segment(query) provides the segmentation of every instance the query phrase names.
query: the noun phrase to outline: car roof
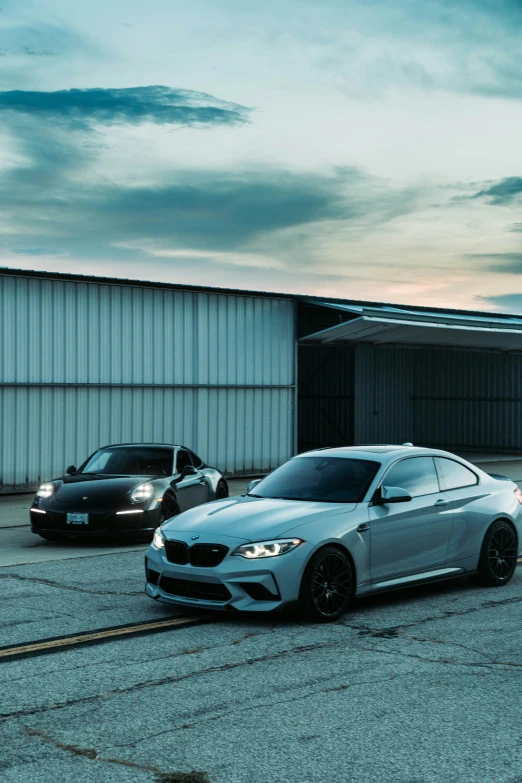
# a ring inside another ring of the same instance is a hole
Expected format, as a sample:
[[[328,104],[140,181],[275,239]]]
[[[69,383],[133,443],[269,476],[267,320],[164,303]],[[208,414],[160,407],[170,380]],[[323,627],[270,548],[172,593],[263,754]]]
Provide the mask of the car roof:
[[[144,446],[148,448],[180,448],[179,443],[178,445],[159,443],[138,442],[136,443],[129,443],[113,444],[109,444],[99,447],[100,449],[111,448],[143,447]]]
[[[303,453],[297,456],[321,456],[342,457],[356,459],[370,459],[380,456],[383,462],[392,461],[400,456],[442,456],[454,458],[462,462],[466,462],[462,458],[443,450],[403,445],[384,444],[382,445],[350,446],[326,448],[317,449]]]

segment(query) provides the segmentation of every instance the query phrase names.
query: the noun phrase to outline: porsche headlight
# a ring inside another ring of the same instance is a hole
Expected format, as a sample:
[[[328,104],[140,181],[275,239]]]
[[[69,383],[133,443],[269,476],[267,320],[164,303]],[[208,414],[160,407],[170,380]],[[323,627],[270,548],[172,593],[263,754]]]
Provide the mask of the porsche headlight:
[[[303,542],[301,539],[278,539],[278,540],[258,542],[254,543],[246,544],[239,546],[232,554],[237,556],[241,556],[247,559],[255,559],[273,557],[281,555],[293,550]]]
[[[152,542],[153,546],[159,549],[163,548],[165,544],[165,539],[160,529],[161,528],[157,528],[154,533]]]
[[[55,490],[54,484],[50,483],[43,483],[39,488],[36,495],[41,498],[48,498],[52,496]]]
[[[131,493],[130,498],[132,502],[142,502],[148,500],[152,497],[154,492],[154,488],[152,484],[148,482],[146,482],[134,488]]]

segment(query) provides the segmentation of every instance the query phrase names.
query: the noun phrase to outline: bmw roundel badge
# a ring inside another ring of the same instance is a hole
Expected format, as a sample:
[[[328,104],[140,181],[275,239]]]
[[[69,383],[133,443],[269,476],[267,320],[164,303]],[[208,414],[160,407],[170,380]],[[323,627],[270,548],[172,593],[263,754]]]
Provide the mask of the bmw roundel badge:
[[[191,540],[196,540],[200,538],[199,534],[196,534],[191,536]]]

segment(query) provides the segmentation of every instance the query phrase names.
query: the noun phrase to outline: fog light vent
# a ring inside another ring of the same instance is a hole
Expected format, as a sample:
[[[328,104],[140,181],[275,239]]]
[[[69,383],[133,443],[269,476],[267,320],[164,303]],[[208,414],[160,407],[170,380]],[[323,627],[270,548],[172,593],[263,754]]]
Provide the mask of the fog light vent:
[[[280,595],[271,593],[262,583],[246,582],[244,583],[239,583],[240,587],[253,599],[257,601],[271,601],[280,600]]]

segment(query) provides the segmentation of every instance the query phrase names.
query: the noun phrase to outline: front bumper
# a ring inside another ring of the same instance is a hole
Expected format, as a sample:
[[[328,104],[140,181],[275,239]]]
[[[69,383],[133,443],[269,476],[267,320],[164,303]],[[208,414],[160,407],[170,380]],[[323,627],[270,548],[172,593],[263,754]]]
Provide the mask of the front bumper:
[[[302,575],[310,553],[310,545],[305,542],[291,552],[270,559],[250,560],[229,554],[239,545],[246,541],[213,537],[206,542],[203,535],[197,543],[222,544],[228,546],[230,550],[221,563],[214,567],[208,567],[174,564],[167,559],[165,548],[159,549],[151,545],[147,551],[145,559],[146,581],[146,592],[153,600],[174,605],[209,610],[263,612],[278,611],[298,601]],[[181,540],[181,536],[176,536],[177,540]]]
[[[106,537],[123,536],[130,537],[148,533],[152,534],[161,521],[160,516],[161,507],[139,513],[125,514],[117,514],[115,509],[99,509],[95,511],[89,510],[89,519],[88,524],[67,524],[67,511],[52,509],[30,509],[31,531],[36,534],[43,533],[61,534],[65,537],[76,536],[84,538],[106,536]],[[69,510],[74,512],[74,508]]]

